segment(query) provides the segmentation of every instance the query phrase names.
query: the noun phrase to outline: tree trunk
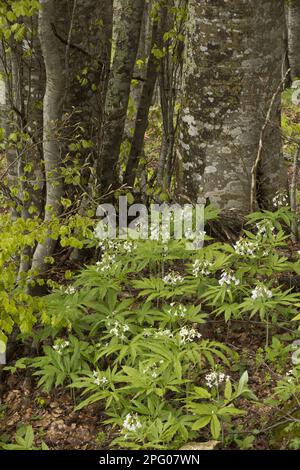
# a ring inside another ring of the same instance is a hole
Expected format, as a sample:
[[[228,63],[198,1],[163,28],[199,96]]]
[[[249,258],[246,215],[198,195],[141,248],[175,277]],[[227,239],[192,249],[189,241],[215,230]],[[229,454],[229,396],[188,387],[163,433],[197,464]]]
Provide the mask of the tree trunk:
[[[135,127],[128,161],[124,178],[124,183],[132,187],[134,185],[139,159],[141,158],[144,145],[144,139],[148,124],[149,112],[158,75],[159,67],[159,62],[151,51],[155,46],[161,48],[162,38],[164,30],[164,20],[159,21],[155,20],[152,29],[152,35],[150,51],[150,56],[149,56],[145,81],[143,85],[136,116]]]
[[[288,32],[289,54],[289,59],[291,70],[291,77],[293,80],[296,78],[300,79],[300,0],[289,0],[288,5]]]
[[[45,223],[49,223],[53,218],[53,216],[58,216],[61,211],[61,198],[65,192],[60,170],[61,166],[61,152],[59,140],[57,135],[58,131],[58,125],[62,117],[62,110],[65,88],[65,70],[60,53],[60,43],[53,30],[53,23],[55,26],[56,4],[56,0],[41,0],[41,7],[39,17],[39,34],[46,70],[46,90],[44,98],[44,104],[43,115],[44,119],[43,138],[43,149],[45,166],[46,182],[46,200]],[[43,243],[39,243],[34,253],[32,265],[33,270],[42,274],[46,267],[45,258],[52,255],[55,247],[56,241],[49,237]]]
[[[191,0],[189,8],[188,33],[185,66],[185,78],[178,148],[178,161],[179,189],[182,196],[193,201],[209,199],[212,204],[223,209],[235,209],[245,213],[249,211],[251,190],[251,172],[258,152],[260,136],[272,98],[281,81],[281,74],[283,55],[284,8],[282,0],[267,0],[260,2],[253,0]],[[272,207],[272,200],[277,190],[286,187],[286,176],[283,166],[282,146],[280,132],[280,95],[275,100],[274,108],[264,136],[263,151],[258,174],[258,202],[260,207],[267,208]]]
[[[117,185],[118,176],[117,173],[117,167],[125,124],[131,84],[139,43],[140,33],[145,3],[145,0],[122,0],[121,18],[119,21],[119,28],[117,36],[116,47],[109,82],[105,108],[105,117],[103,145],[100,158],[97,169],[98,177],[101,182],[102,191],[104,191],[110,186]]]
[[[176,40],[172,37],[165,41],[163,45],[166,52],[162,58],[159,76],[159,85],[160,103],[162,115],[162,132],[163,132],[161,149],[159,158],[157,174],[157,186],[160,192],[157,199],[161,201],[161,194],[165,199],[166,194],[170,192],[171,180],[173,175],[174,165],[174,147],[178,121],[178,108],[176,111],[182,78],[183,54],[184,45],[181,38],[185,36],[186,18],[185,12],[187,11],[188,0],[169,0],[165,5],[166,12],[166,23],[165,27],[166,31],[176,32],[175,34]],[[181,12],[178,19],[178,8]]]

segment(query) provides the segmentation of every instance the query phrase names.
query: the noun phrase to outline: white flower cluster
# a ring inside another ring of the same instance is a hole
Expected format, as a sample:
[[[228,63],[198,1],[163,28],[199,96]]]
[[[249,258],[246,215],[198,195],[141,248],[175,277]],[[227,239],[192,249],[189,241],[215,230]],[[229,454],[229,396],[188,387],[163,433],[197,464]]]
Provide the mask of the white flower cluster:
[[[68,286],[65,290],[64,288],[64,293],[68,295],[72,295],[76,293],[76,288],[72,286]]]
[[[240,280],[238,279],[232,274],[228,272],[224,271],[222,274],[222,275],[218,282],[220,286],[228,285],[229,286],[233,285],[237,286],[240,284]]]
[[[205,260],[196,259],[193,265],[193,269],[192,270],[193,276],[198,277],[200,274],[205,276],[210,274],[210,268],[212,267],[213,263]]]
[[[70,343],[69,341],[59,340],[58,339],[56,343],[53,347],[54,350],[60,355],[62,355],[65,348],[69,347]]]
[[[225,373],[213,371],[212,372],[208,374],[205,375],[206,385],[210,388],[215,387],[213,386],[217,387],[221,384],[226,380],[226,381],[230,379],[230,376],[223,374]]]
[[[167,329],[166,330],[156,331],[154,335],[156,338],[159,337],[164,337],[173,338],[174,336],[172,332],[170,331],[172,330]],[[152,334],[150,333],[148,336],[149,336]]]
[[[241,238],[233,247],[238,255],[244,255],[255,256],[258,249],[259,249],[259,245],[258,242],[250,241]]]
[[[289,199],[287,194],[283,193],[279,193],[272,199],[273,203],[276,208],[285,207],[287,207],[289,204]]]
[[[182,327],[179,332],[180,339],[180,343],[183,344],[184,344],[195,341],[196,339],[200,339],[202,336],[195,328],[191,328],[189,329],[185,326],[186,327]]]
[[[101,247],[103,252],[104,251],[125,252],[130,253],[136,248],[136,244],[134,241],[130,240],[125,240],[120,239],[118,240],[108,240],[107,239],[106,244],[100,242],[99,247]]]
[[[270,299],[274,296],[273,295],[272,291],[267,288],[266,286],[260,285],[261,286],[257,286],[251,293],[252,294],[251,296],[253,300],[262,299]]]
[[[187,312],[187,308],[182,304],[176,305],[174,301],[170,304],[171,308],[166,312],[170,315],[175,318],[185,318],[185,316]]]
[[[286,373],[287,381],[288,383],[292,383],[294,379],[294,373],[293,375],[294,370],[292,369],[291,369]]]
[[[268,220],[265,220],[261,222],[257,224],[256,223],[257,234],[260,236],[264,236],[268,235],[269,232],[273,233],[275,231],[275,227],[273,226],[272,222]]]
[[[163,277],[163,279],[164,283],[170,285],[175,286],[182,283],[184,281],[184,277],[182,277],[179,273],[171,272],[170,273]]]
[[[117,320],[112,323],[110,322],[108,322],[108,326],[112,328],[109,331],[109,333],[121,339],[122,341],[126,339],[125,333],[129,331],[130,331],[130,329],[128,325],[126,324],[123,325],[118,321]]]
[[[162,363],[165,361],[161,360],[158,365],[156,362],[148,366],[143,370],[143,374],[150,374],[150,376],[154,379],[156,379],[158,377],[159,373],[159,364],[164,364]]]
[[[131,415],[132,414],[127,414],[123,423],[123,429],[127,431],[134,432],[135,432],[142,427],[142,425],[139,418],[137,414]]]
[[[98,386],[103,386],[107,384],[108,383],[108,379],[106,377],[102,376],[101,377],[101,373],[97,371],[93,371],[94,384]]]
[[[114,265],[116,261],[116,256],[112,254],[105,253],[103,256],[102,260],[96,263],[97,269],[96,267],[97,272],[100,272],[105,273],[111,270],[111,269]]]
[[[135,249],[137,244],[132,241],[124,241],[124,242],[121,247],[122,247],[122,250],[128,253],[132,253]]]

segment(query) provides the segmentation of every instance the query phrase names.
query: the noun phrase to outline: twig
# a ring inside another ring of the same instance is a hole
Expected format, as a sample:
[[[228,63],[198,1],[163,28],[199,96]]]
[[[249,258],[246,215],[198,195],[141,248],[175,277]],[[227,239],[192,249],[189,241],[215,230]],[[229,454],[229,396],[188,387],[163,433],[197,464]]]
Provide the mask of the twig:
[[[266,117],[264,124],[261,130],[259,144],[258,152],[253,166],[251,170],[251,182],[250,205],[250,211],[253,212],[256,210],[257,188],[257,173],[259,165],[261,161],[264,143],[264,139],[266,130],[269,123],[275,102],[279,94],[281,93],[283,84],[284,84],[291,69],[288,69],[284,77],[281,81],[272,97],[268,111]]]
[[[295,152],[293,164],[292,175],[292,179],[290,189],[290,198],[291,208],[294,214],[294,217],[292,221],[291,230],[291,234],[293,242],[297,244],[299,237],[298,229],[297,210],[297,180],[299,164],[300,152],[300,141],[298,141],[298,146]]]

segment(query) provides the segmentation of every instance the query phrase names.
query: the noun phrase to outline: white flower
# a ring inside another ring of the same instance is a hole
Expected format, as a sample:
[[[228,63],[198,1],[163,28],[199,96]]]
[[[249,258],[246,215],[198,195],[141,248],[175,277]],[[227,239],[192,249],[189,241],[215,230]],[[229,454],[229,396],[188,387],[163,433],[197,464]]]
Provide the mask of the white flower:
[[[238,279],[233,275],[225,271],[222,274],[221,278],[219,280],[219,285],[222,286],[226,285],[230,286],[233,285],[237,286],[240,284],[240,280]]]
[[[209,388],[212,388],[214,386],[218,386],[226,380],[226,381],[230,379],[230,376],[227,375],[227,377],[224,373],[220,372],[213,371],[205,376],[206,384]]]
[[[238,255],[244,255],[255,256],[257,249],[258,251],[259,246],[257,242],[254,242],[246,240],[242,238],[243,239],[238,240],[236,244],[233,247]]]
[[[181,283],[184,281],[184,277],[183,277],[179,274],[174,272],[170,272],[170,273],[163,277],[163,279],[164,283],[169,285],[176,286],[176,285]]]
[[[125,241],[123,245],[122,246],[123,250],[127,252],[127,253],[131,253],[136,247],[136,244],[134,242],[130,241]]]
[[[60,339],[58,339],[53,347],[54,350],[60,355],[64,354],[63,353],[63,350],[69,347],[70,343],[69,341],[65,341]]]
[[[127,324],[122,325],[119,321],[115,320],[117,321],[112,322],[108,322],[108,326],[111,327],[109,331],[109,333],[121,339],[122,341],[126,339],[126,336],[123,334],[131,330]]]
[[[198,274],[205,275],[209,275],[210,273],[210,268],[214,264],[208,261],[196,259],[193,265],[193,269],[192,270],[193,276],[197,277],[200,275]]]
[[[278,193],[273,199],[273,203],[276,208],[285,207],[287,207],[289,204],[289,199],[287,194],[280,192],[282,193]]]
[[[143,370],[143,374],[150,374],[150,376],[154,379],[156,379],[157,378],[159,374],[158,373],[159,365],[155,363],[152,364],[148,366]]]
[[[180,304],[176,306],[174,302],[173,301],[170,305],[171,307],[167,312],[169,315],[175,318],[179,317],[180,318],[185,318],[186,312],[187,314],[187,309],[184,305]]]
[[[102,376],[101,377],[101,373],[97,371],[93,371],[94,384],[98,386],[103,386],[107,384],[108,383],[108,379],[106,377]]]
[[[135,432],[142,427],[142,425],[137,414],[131,415],[132,414],[127,414],[124,421],[123,422],[123,429],[127,431],[134,432]]]
[[[256,286],[256,288],[252,290],[251,294],[251,298],[254,300],[261,299],[270,299],[274,296],[273,295],[272,291],[267,288],[266,286],[260,285],[261,286]]]
[[[68,286],[65,290],[65,292],[64,290],[65,294],[70,295],[72,295],[76,293],[76,288],[72,286]]]
[[[111,269],[114,265],[116,261],[116,257],[115,255],[111,255],[107,253],[106,252],[103,256],[102,260],[96,263],[97,269],[96,267],[97,272],[100,272],[105,273],[111,270]]]
[[[258,236],[265,237],[270,233],[272,233],[275,231],[275,227],[273,226],[272,222],[268,220],[265,220],[261,222],[257,224],[256,223],[257,234]]]
[[[203,336],[194,328],[190,328],[189,330],[186,326],[180,329],[179,334],[180,338],[180,342],[181,344],[185,344],[189,342],[192,342],[197,339],[199,339]]]
[[[155,337],[164,337],[173,338],[174,335],[173,334],[169,329],[165,329],[167,330],[163,330],[155,332]]]

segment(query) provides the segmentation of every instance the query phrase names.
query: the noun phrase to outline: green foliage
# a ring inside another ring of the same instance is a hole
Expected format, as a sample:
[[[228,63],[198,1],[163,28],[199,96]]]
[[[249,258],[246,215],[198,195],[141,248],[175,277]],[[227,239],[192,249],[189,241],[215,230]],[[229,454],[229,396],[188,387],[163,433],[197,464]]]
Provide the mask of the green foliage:
[[[42,386],[45,391],[48,392],[55,386],[56,387],[66,385],[75,380],[82,371],[89,370],[88,362],[92,360],[93,350],[92,346],[86,342],[78,340],[76,337],[70,336],[68,341],[58,339],[53,347],[47,346],[44,347],[44,355],[40,357],[35,358],[30,362],[30,366],[38,370],[32,375],[40,377],[37,386]]]
[[[105,424],[115,426],[117,435],[111,446],[137,449],[175,449],[190,440],[211,438],[226,442],[235,422],[240,421],[245,413],[244,405],[246,400],[257,400],[248,384],[251,380],[244,368],[240,378],[233,367],[240,362],[238,354],[225,344],[212,338],[208,325],[217,316],[223,316],[225,322],[242,319],[261,322],[267,326],[267,344],[263,358],[269,364],[280,361],[282,366],[291,349],[284,349],[279,339],[273,338],[272,345],[268,344],[270,327],[277,324],[288,325],[297,314],[300,303],[299,294],[283,286],[279,280],[282,274],[295,271],[295,263],[282,254],[288,240],[285,229],[290,216],[287,210],[279,210],[262,218],[261,213],[250,215],[248,228],[234,246],[213,241],[207,236],[205,246],[200,250],[186,250],[186,240],[97,240],[97,229],[93,234],[91,220],[85,231],[83,219],[74,218],[63,224],[54,221],[55,232],[62,245],[73,246],[72,236],[84,246],[98,248],[99,259],[87,266],[76,276],[67,271],[65,287],[54,283],[52,293],[37,300],[34,332],[30,327],[24,332],[32,336],[38,349],[43,344],[43,355],[17,363],[8,370],[14,373],[29,365],[38,379],[38,385],[50,393],[53,388],[68,387],[75,401],[77,410],[97,403],[106,415]],[[296,383],[293,389],[285,379],[276,389],[279,406],[283,400],[291,400],[299,392]],[[231,439],[242,448],[249,448],[254,439],[241,439],[238,433]],[[209,208],[208,217],[215,218],[217,213]]]
[[[36,447],[34,443],[34,432],[32,426],[28,425],[29,426],[21,426],[17,431],[15,437],[15,443],[10,443],[0,442],[0,449],[7,450],[29,451],[36,450],[49,450],[48,446],[43,442],[42,443],[40,448]]]
[[[32,270],[18,273],[16,260],[28,249],[35,247],[37,242],[43,242],[49,235],[50,230],[52,238],[59,241],[62,248],[66,249],[70,247],[82,248],[89,243],[88,238],[92,235],[93,219],[77,215],[66,217],[60,220],[55,217],[46,224],[37,218],[29,219],[18,218],[13,220],[12,215],[2,214],[0,218],[0,267],[1,271],[0,288],[0,339],[6,343],[7,336],[11,334],[15,325],[24,334],[30,333],[33,327],[44,314],[40,297],[34,297],[29,294],[28,286],[43,285],[47,283],[49,287],[54,287],[51,278],[51,266],[55,261],[53,257],[46,258],[49,268],[48,280],[40,279],[38,274]]]

